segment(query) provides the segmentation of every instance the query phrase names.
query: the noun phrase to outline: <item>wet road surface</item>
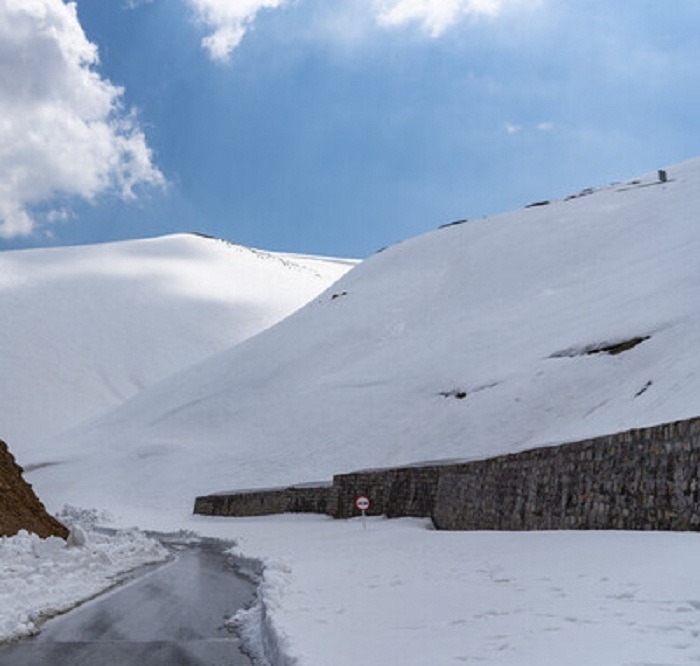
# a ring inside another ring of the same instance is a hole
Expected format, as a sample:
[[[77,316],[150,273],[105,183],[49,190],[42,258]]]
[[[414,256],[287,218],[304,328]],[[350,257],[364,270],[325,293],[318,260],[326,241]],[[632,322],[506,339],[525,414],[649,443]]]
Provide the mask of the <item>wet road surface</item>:
[[[227,619],[253,600],[254,588],[250,581],[234,572],[223,552],[225,546],[219,543],[205,543],[177,548],[175,560],[64,615],[48,622],[37,637],[0,649],[0,666],[249,666],[251,662],[239,650],[239,640],[224,626]]]

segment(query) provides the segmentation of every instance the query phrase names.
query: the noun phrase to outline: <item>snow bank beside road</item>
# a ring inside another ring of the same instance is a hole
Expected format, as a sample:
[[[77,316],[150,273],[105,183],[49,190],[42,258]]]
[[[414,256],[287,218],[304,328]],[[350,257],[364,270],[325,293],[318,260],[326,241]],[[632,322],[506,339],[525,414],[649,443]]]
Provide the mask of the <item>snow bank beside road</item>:
[[[82,545],[70,546],[62,539],[55,537],[43,539],[23,531],[13,537],[0,539],[0,643],[36,633],[43,620],[67,610],[113,585],[127,572],[143,565],[165,560],[169,554],[158,542],[135,530],[118,532],[112,537],[88,531]]]

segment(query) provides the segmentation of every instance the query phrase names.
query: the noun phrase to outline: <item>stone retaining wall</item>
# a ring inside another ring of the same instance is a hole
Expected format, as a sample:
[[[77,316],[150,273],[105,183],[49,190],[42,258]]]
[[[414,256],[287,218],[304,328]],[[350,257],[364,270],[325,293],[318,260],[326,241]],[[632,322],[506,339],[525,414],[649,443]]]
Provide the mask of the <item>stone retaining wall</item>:
[[[502,530],[588,529],[669,530],[700,530],[699,482],[700,478],[700,419],[692,419],[549,448],[543,448],[477,462],[457,468],[446,468],[440,477],[432,516],[437,528],[471,530],[493,529]]]
[[[195,514],[218,516],[255,516],[285,513],[329,513],[329,509],[334,492],[332,484],[323,484],[261,490],[237,491],[230,493],[220,493],[196,498],[194,510]]]
[[[385,515],[391,518],[408,516],[419,517],[431,516],[434,506],[441,466],[432,465],[364,471],[334,476],[333,483],[335,490],[329,514],[337,518],[346,518],[359,515],[354,506],[354,499],[359,495],[364,495],[370,498],[372,504],[366,515]]]
[[[334,476],[332,485],[214,495],[197,499],[195,512],[210,515],[257,515],[286,512],[326,513],[338,519],[359,515],[353,504],[355,496],[366,495],[373,501],[368,515],[432,517],[437,528],[450,530],[630,529],[635,530],[700,530],[700,417],[556,446],[539,448],[480,461],[438,464],[364,471]]]

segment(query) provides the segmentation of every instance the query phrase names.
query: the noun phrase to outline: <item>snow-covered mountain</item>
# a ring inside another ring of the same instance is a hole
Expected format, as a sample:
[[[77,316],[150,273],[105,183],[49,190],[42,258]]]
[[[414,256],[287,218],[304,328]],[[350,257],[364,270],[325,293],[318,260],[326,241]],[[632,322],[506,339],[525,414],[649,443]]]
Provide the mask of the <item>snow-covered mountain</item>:
[[[340,260],[267,253],[199,236],[185,234],[152,239],[79,247],[0,252],[0,310],[4,322],[0,328],[0,435],[7,440],[20,460],[25,461],[34,443],[114,407],[160,379],[234,345],[282,319],[319,293],[355,263]]]
[[[700,414],[700,159],[667,169],[668,182],[660,182],[656,173],[499,216],[452,225],[385,250],[366,261],[301,310],[270,329],[143,392],[113,412],[63,435],[53,445],[51,462],[62,463],[39,470],[33,480],[47,499],[115,508],[134,506],[189,511],[195,494],[235,488],[328,479],[334,472],[428,460],[480,457]]]

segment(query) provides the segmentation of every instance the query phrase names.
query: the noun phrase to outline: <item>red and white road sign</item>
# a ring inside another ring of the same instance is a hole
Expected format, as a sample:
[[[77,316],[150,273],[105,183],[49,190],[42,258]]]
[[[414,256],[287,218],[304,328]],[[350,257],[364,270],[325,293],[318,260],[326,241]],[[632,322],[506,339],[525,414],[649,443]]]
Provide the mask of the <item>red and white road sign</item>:
[[[361,495],[356,497],[354,503],[356,508],[362,512],[366,511],[370,508],[371,504],[370,500],[367,496]]]

